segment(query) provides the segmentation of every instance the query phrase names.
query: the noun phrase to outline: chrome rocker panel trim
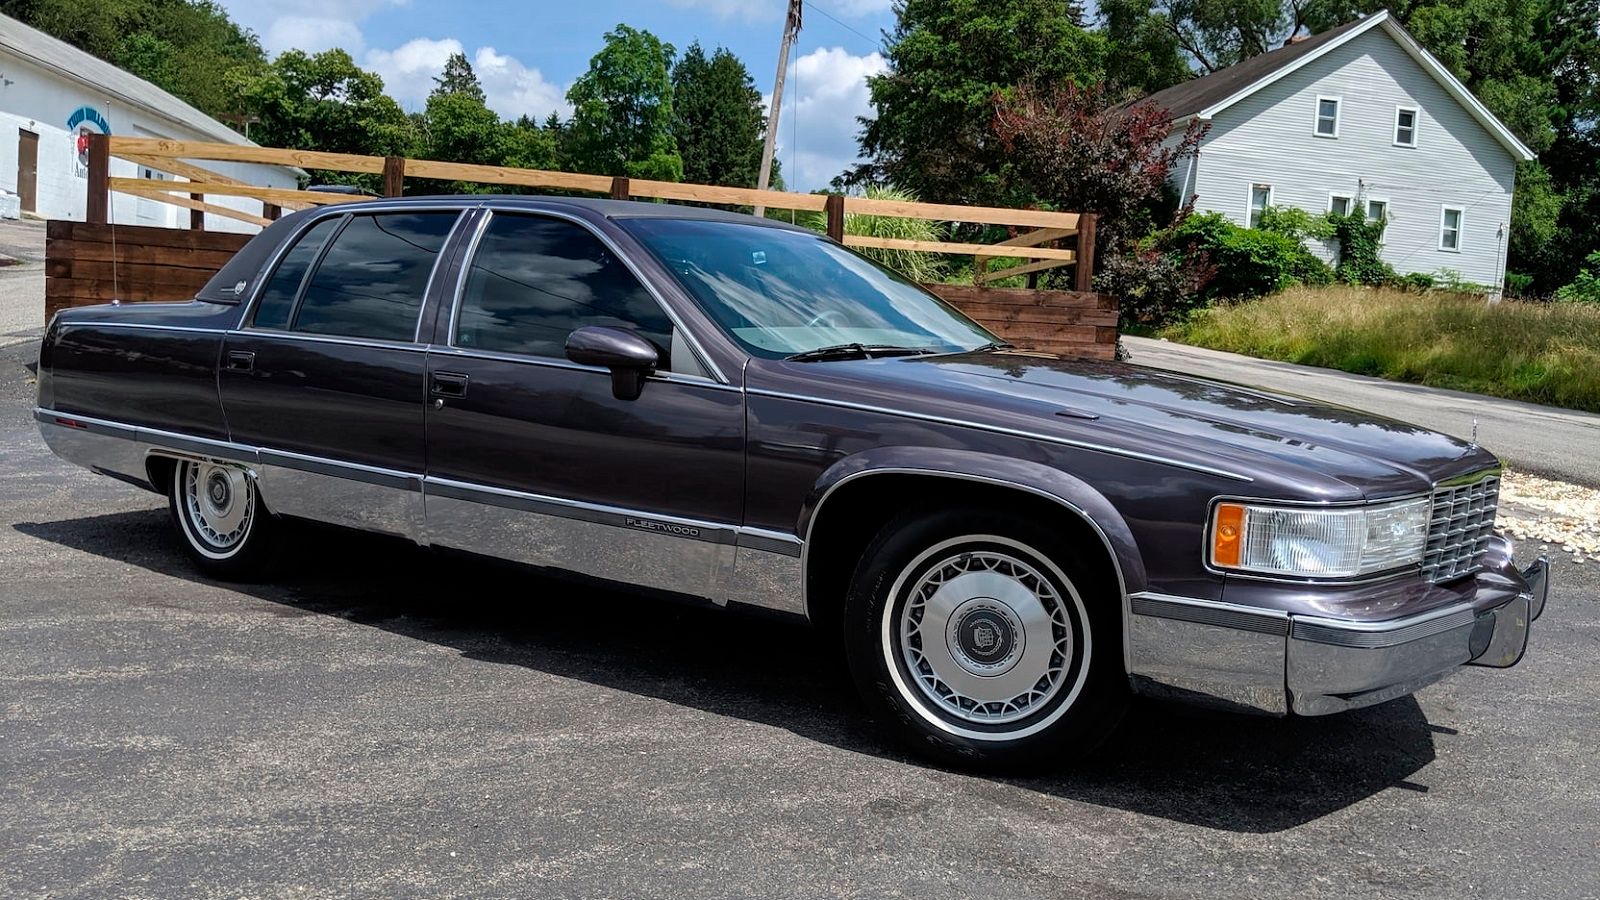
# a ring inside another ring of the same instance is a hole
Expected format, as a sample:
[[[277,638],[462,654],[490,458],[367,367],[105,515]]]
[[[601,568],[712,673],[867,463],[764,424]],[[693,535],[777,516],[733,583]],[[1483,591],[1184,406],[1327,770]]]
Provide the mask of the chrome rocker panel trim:
[[[802,543],[798,537],[765,529],[681,518],[438,478],[285,451],[202,438],[37,407],[33,412],[44,441],[57,456],[96,472],[160,491],[162,486],[150,484],[148,463],[151,456],[217,460],[237,464],[257,478],[263,501],[273,513],[409,538],[420,545],[439,545],[523,563],[705,598],[723,606],[735,602],[804,616],[801,570]]]
[[[1322,715],[1368,706],[1409,694],[1468,665],[1508,668],[1519,662],[1525,652],[1531,623],[1544,609],[1549,588],[1548,560],[1541,558],[1517,573],[1527,587],[1488,609],[1467,601],[1413,616],[1378,623],[1296,615],[1206,600],[1145,592],[1130,596],[1129,673],[1133,688],[1142,694],[1274,715]]]

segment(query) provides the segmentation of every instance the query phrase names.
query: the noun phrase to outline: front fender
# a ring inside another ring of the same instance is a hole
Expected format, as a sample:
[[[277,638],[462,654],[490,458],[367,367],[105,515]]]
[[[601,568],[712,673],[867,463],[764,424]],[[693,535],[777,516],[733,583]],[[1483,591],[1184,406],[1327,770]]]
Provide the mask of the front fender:
[[[820,475],[802,507],[797,532],[811,546],[811,526],[830,496],[843,484],[879,474],[916,474],[959,479],[1022,490],[1057,503],[1086,522],[1099,535],[1113,561],[1121,587],[1125,616],[1130,595],[1147,589],[1146,572],[1139,549],[1124,518],[1100,492],[1087,483],[1066,472],[1041,463],[993,454],[942,448],[901,446],[875,448],[838,460]]]

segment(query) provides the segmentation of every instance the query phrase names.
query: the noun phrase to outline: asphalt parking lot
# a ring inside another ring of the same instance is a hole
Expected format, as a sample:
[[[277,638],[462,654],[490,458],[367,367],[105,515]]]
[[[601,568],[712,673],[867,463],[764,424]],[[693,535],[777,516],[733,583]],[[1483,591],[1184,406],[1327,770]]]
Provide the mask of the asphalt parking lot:
[[[161,499],[60,463],[45,451],[32,426],[31,343],[0,348],[0,895],[38,897],[445,896],[744,897],[1471,897],[1596,898],[1600,889],[1600,566],[1556,563],[1554,596],[1523,664],[1509,671],[1470,669],[1413,697],[1339,717],[1296,720],[1246,719],[1141,703],[1107,747],[1078,769],[1030,779],[981,777],[927,767],[879,738],[835,663],[804,628],[782,620],[651,602],[361,536],[320,532],[297,541],[294,563],[273,586],[230,586],[201,579],[182,556]]]

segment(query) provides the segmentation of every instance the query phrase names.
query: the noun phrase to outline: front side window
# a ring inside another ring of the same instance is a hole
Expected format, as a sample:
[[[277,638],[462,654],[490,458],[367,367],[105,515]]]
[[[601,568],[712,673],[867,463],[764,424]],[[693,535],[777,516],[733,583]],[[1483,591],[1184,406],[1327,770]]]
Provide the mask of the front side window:
[[[670,369],[673,324],[662,308],[621,260],[588,229],[568,221],[535,215],[494,214],[479,241],[464,286],[451,342],[458,347],[545,357],[564,358],[566,338],[579,327],[602,325],[632,329],[653,342],[661,352],[660,369]]]
[[[1339,216],[1348,216],[1352,207],[1353,198],[1347,195],[1330,195],[1329,212]]]
[[[712,319],[752,356],[777,358],[845,345],[943,353],[970,350],[996,342],[995,337],[914,283],[818,235],[782,228],[733,222],[643,217],[619,222],[657,257]]]
[[[394,341],[414,341],[419,313],[434,265],[459,214],[452,212],[397,213],[355,216],[337,235],[306,286],[291,324],[292,331]]]
[[[288,327],[296,299],[307,272],[316,259],[328,237],[342,220],[338,215],[320,221],[307,230],[282,258],[273,274],[262,290],[251,323],[254,328],[283,329]]]
[[[1320,96],[1317,101],[1315,128],[1315,134],[1324,137],[1337,137],[1340,99]]]
[[[1416,140],[1417,109],[1408,108],[1397,108],[1394,143],[1398,146],[1409,147],[1416,147]]]
[[[1381,221],[1387,217],[1387,200],[1368,200],[1367,205],[1367,221],[1372,222]]]
[[[1251,188],[1248,216],[1248,228],[1259,228],[1266,209],[1272,204],[1272,186],[1267,184],[1254,184]]]
[[[1439,249],[1447,251],[1459,251],[1463,218],[1463,211],[1458,208],[1445,207],[1442,212],[1440,240]]]

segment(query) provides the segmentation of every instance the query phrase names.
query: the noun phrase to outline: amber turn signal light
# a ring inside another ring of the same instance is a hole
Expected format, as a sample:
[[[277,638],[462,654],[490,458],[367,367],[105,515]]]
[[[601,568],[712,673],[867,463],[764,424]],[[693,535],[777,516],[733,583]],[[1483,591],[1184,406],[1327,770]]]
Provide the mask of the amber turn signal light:
[[[1215,565],[1233,567],[1239,565],[1242,557],[1242,537],[1244,528],[1245,508],[1242,504],[1222,503],[1215,508],[1212,536],[1212,560]]]

